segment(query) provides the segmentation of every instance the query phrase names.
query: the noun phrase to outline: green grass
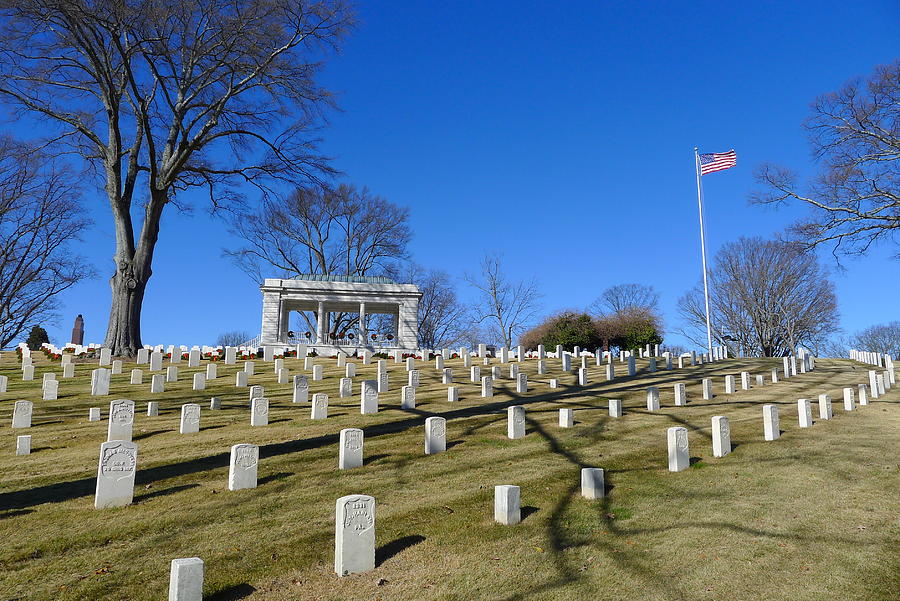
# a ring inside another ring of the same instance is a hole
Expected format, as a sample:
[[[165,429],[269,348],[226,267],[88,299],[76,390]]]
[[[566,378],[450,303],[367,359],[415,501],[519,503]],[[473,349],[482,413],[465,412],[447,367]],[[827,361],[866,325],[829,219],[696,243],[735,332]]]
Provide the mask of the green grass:
[[[537,377],[535,361],[525,362],[531,392],[519,397],[511,380],[500,380],[493,399],[483,399],[458,360],[451,361],[462,401],[450,404],[433,363],[419,362],[422,378],[415,411],[399,410],[399,389],[407,377],[402,365],[390,363],[391,392],[382,396],[379,414],[363,416],[358,413],[359,380],[374,379],[375,366],[358,365],[353,399],[336,398],[342,370],[323,357],[327,377],[310,391],[329,393],[329,418],[310,421],[309,406],[290,403],[290,384],[277,385],[271,365],[258,360],[250,384],[263,384],[271,403],[270,426],[250,428],[247,390],[233,387],[235,366],[219,365],[219,377],[202,392],[191,392],[191,369],[180,363],[180,381],[151,396],[148,373],[142,386],[128,385],[130,366],[113,378],[110,397],[89,397],[90,365],[78,364],[76,380],[61,380],[59,401],[40,401],[41,372],[62,369],[39,360],[34,382],[21,382],[18,364],[4,352],[0,373],[10,376],[9,391],[0,398],[0,599],[133,600],[165,599],[170,559],[197,555],[206,561],[205,595],[208,600],[370,599],[395,600],[692,599],[895,600],[900,589],[898,442],[898,389],[850,414],[842,409],[840,388],[866,382],[866,366],[845,360],[819,360],[816,371],[760,388],[724,396],[724,374],[769,373],[781,360],[739,360],[638,376],[603,382],[602,368],[591,368],[591,385],[582,389],[550,359],[551,373]],[[117,398],[133,398],[139,410],[133,436],[140,449],[134,505],[97,512],[92,505],[99,446],[105,439],[108,402]],[[338,579],[333,572],[333,501],[350,493],[372,494],[377,500],[378,567],[370,573]],[[261,445],[258,489],[227,491],[228,449],[241,441]],[[508,528],[492,523],[492,497],[494,484],[520,485],[525,520]],[[337,469],[337,434],[344,426],[365,428],[365,467],[343,472]],[[666,427],[687,426],[694,466],[678,474],[666,470]],[[796,399],[832,394],[835,418],[804,430],[797,426]],[[432,414],[448,417],[448,452],[424,456],[424,419]],[[590,465],[606,469],[607,498],[590,502],[579,497],[579,469]],[[722,414],[730,418],[734,452],[723,459],[711,456],[710,417]],[[203,402],[200,434],[178,435],[179,407],[185,402]],[[526,405],[529,434],[520,441],[506,439],[506,406]],[[35,400],[33,426],[28,432],[8,428],[14,399]],[[762,404],[779,404],[782,438],[763,441]],[[16,434],[33,435],[33,455],[14,456]],[[660,386],[662,410],[646,412],[646,386]],[[688,407],[673,407],[673,383],[687,382]],[[717,398],[700,401],[700,378],[713,376]],[[558,428],[557,409],[575,408],[575,428]],[[606,399],[622,398],[625,408],[623,419],[608,418]],[[104,422],[87,422],[88,407],[102,406]],[[158,418],[144,415],[148,399],[161,402]],[[221,412],[207,409],[211,395],[223,399]],[[303,373],[300,361],[287,359],[291,373]],[[561,389],[549,390],[549,378],[560,378]]]

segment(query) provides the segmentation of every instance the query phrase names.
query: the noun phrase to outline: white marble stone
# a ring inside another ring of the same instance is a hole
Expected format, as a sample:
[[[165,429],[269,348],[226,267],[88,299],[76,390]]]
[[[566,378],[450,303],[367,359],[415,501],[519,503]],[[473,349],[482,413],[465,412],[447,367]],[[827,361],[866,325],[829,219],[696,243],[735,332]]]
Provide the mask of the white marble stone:
[[[130,385],[141,385],[143,382],[143,371],[140,369],[132,369],[130,376]]]
[[[444,368],[442,372],[442,384],[448,385],[453,383],[453,378],[452,369],[448,368]]]
[[[118,399],[110,402],[109,410],[108,429],[107,441],[112,441],[119,440],[131,442],[135,410],[135,405],[133,401],[126,399]]]
[[[163,353],[161,352],[155,351],[150,354],[149,371],[153,372],[158,371],[162,371],[163,361]]]
[[[258,397],[251,400],[251,426],[264,426],[268,425],[269,415],[269,399],[262,397]]]
[[[33,402],[25,400],[19,400],[14,403],[11,428],[30,428],[32,423],[33,407]]]
[[[813,423],[811,407],[811,403],[809,399],[800,399],[797,401],[798,409],[798,419],[800,428],[806,428],[811,427]]]
[[[498,380],[502,379],[502,367],[498,365],[497,366],[493,366],[491,370],[491,376],[494,380]]]
[[[449,386],[448,389],[448,399],[447,397],[448,402],[457,402],[459,399],[459,388],[456,386]]]
[[[607,382],[615,378],[615,374],[614,365],[610,364],[606,364],[604,367],[605,373],[605,378]]]
[[[755,378],[755,386],[757,387],[761,387],[765,384],[763,375],[756,375]]]
[[[623,408],[621,399],[609,399],[608,405],[608,409],[610,417],[618,418],[622,417],[623,413]]]
[[[339,398],[348,398],[352,397],[353,391],[352,393],[353,383],[352,378],[341,378],[339,382]]]
[[[523,373],[519,373],[516,379],[516,390],[517,394],[526,394],[528,391],[528,381],[527,374]]]
[[[493,398],[493,378],[484,375],[481,379],[481,398]]]
[[[67,379],[75,377],[75,364],[70,362],[62,365],[62,378]]]
[[[547,374],[548,369],[547,368],[547,364],[546,360],[538,360],[537,365],[537,374],[539,375],[543,375]]]
[[[419,386],[420,378],[420,373],[418,369],[408,370],[408,386],[417,387]]]
[[[195,373],[193,375],[192,390],[197,391],[201,390],[205,390],[206,386],[206,377],[204,373]]]
[[[574,426],[574,413],[573,409],[569,408],[560,408],[559,411],[559,427],[564,428],[570,428]]]
[[[42,391],[42,400],[48,401],[53,400],[57,400],[58,396],[59,382],[54,379],[49,379],[44,381]]]
[[[206,381],[217,379],[218,371],[216,363],[207,363],[206,372]]]
[[[375,497],[364,495],[348,495],[337,499],[335,514],[335,572],[340,576],[367,572],[375,569]]]
[[[100,455],[96,483],[94,507],[98,509],[130,505],[133,499],[134,483],[136,470],[137,450],[137,445],[129,441],[121,440],[103,442],[100,447]]]
[[[779,418],[777,405],[771,404],[767,404],[762,407],[763,412],[764,428],[764,436],[765,440],[770,441],[780,438]]]
[[[360,410],[361,414],[371,414],[378,413],[379,407],[379,395],[380,389],[377,381],[372,380],[363,380],[360,385],[361,401],[361,406]]]
[[[730,430],[729,419],[725,416],[714,416],[712,419],[712,435],[713,453],[714,457],[723,457],[731,452]]]
[[[88,421],[90,422],[101,421],[101,408],[96,407],[94,408],[89,408],[89,412]]]
[[[244,369],[243,371],[249,376],[254,375],[255,373],[255,363],[252,361],[245,361],[244,365]]]
[[[149,361],[149,355],[150,351],[146,348],[142,348],[137,350],[136,364],[147,364]]]
[[[852,387],[843,388],[843,395],[844,411],[853,411],[855,408],[855,404],[854,391]]]
[[[328,415],[328,395],[324,393],[316,393],[312,396],[311,419],[315,420],[320,419],[326,419]]]
[[[363,430],[355,428],[347,428],[340,431],[339,444],[339,469],[351,469],[363,466],[363,457],[364,435]]]
[[[197,433],[200,429],[200,412],[201,408],[199,404],[190,403],[181,406],[180,433],[183,434]]]
[[[470,369],[470,379],[473,383],[477,383],[481,381],[480,368],[479,366],[472,366]]]
[[[309,396],[309,383],[307,377],[304,375],[293,375],[292,398],[292,403],[304,403],[308,402]]]
[[[249,400],[251,401],[255,398],[260,398],[265,396],[264,387],[261,385],[254,385],[249,388]]]
[[[244,371],[238,371],[235,375],[235,387],[246,387],[248,383],[248,374]]]
[[[203,560],[197,557],[173,559],[170,566],[169,594],[168,601],[202,601],[203,596],[204,564]]]
[[[324,371],[324,365],[314,365],[312,369],[312,381],[320,381],[323,379]]]
[[[741,372],[741,386],[742,390],[748,390],[751,388],[750,381],[750,373],[745,371],[746,372]]]
[[[92,370],[91,395],[94,396],[105,396],[109,394],[110,380],[110,370],[103,368]]]
[[[868,397],[868,386],[865,384],[858,384],[858,390],[859,402],[860,406],[865,406],[869,404]]]
[[[159,415],[158,402],[154,401],[150,401],[147,405],[147,417],[154,417]]]
[[[526,433],[525,407],[516,405],[518,406],[509,406],[507,410],[508,414],[507,426],[508,434],[508,438],[513,439],[523,438]]]
[[[416,390],[414,386],[403,386],[401,389],[401,409],[414,409],[416,405]]]
[[[102,367],[106,367],[110,366],[111,360],[111,349],[105,347],[100,349],[99,365]]]
[[[212,397],[210,400],[210,407],[209,405],[210,410],[221,410],[221,402],[220,398],[216,397]]]
[[[118,375],[122,373],[123,365],[123,360],[116,360],[112,361],[111,370],[111,375]]]
[[[656,372],[657,370],[657,359],[654,357],[650,357],[648,360],[648,371],[651,372]]]
[[[636,370],[635,359],[633,355],[629,355],[627,360],[628,377],[632,377],[636,374]]]
[[[689,467],[690,463],[688,436],[687,428],[678,426],[680,427],[670,427],[667,431],[668,453],[668,469],[672,472],[679,472]]]
[[[280,384],[285,384],[289,383],[290,379],[290,370],[283,368],[277,371],[277,382]]]
[[[32,435],[19,435],[16,439],[16,455],[19,456],[29,455],[31,453]]]
[[[425,419],[425,454],[437,454],[446,450],[446,419],[442,417],[434,416]]]
[[[581,494],[584,499],[599,499],[605,497],[605,491],[604,470],[601,468],[582,468],[580,472],[581,480]]]
[[[166,383],[173,383],[178,381],[178,367],[169,365],[166,370]]]
[[[387,393],[389,390],[389,376],[387,371],[383,371],[377,373],[377,391],[379,394],[383,393]]]
[[[686,391],[686,387],[684,383],[676,383],[674,386],[674,402],[675,406],[685,406],[687,403]]]
[[[657,387],[647,387],[646,395],[647,411],[657,411],[660,409],[659,390]]]
[[[549,380],[549,386],[551,389],[555,389],[559,387],[559,380],[554,378]]]
[[[236,363],[237,349],[234,347],[226,346],[225,349],[224,365],[235,365]]]
[[[830,396],[826,394],[820,394],[818,398],[819,411],[819,415],[820,419],[824,420],[828,420],[832,419],[833,414],[832,409],[832,404]]]
[[[713,389],[713,383],[711,378],[702,378],[702,396],[703,400],[710,400],[714,398]]]
[[[345,377],[352,378],[356,376],[356,363],[348,362],[345,366]]]
[[[304,371],[310,371],[315,364],[315,359],[312,357],[308,356],[304,358],[304,368],[303,366]]]
[[[579,386],[586,386],[589,384],[588,373],[588,368],[579,368],[578,373],[578,382]]]
[[[517,524],[521,521],[520,490],[519,486],[509,485],[495,485],[494,506],[494,520],[499,523],[505,525],[512,525]]]
[[[725,375],[725,394],[732,394],[736,392],[735,381],[735,375]]]

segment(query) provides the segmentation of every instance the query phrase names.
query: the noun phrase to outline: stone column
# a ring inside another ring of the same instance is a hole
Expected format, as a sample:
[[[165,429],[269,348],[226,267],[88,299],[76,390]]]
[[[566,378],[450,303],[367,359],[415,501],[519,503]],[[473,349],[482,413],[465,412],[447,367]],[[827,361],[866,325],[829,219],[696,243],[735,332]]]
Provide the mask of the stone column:
[[[279,341],[280,315],[280,299],[278,294],[273,292],[267,292],[263,294],[262,320],[261,329],[261,343],[273,343]]]
[[[325,314],[324,302],[319,300],[318,304],[317,315],[317,319],[316,340],[318,344],[324,344],[324,337],[326,333]]]
[[[413,350],[418,348],[418,298],[406,299],[399,305],[398,316],[398,329],[397,334],[398,344],[401,349]]]
[[[366,307],[365,302],[360,302],[359,315],[359,326],[360,346],[366,346],[367,340],[367,333],[365,321],[366,319]]]

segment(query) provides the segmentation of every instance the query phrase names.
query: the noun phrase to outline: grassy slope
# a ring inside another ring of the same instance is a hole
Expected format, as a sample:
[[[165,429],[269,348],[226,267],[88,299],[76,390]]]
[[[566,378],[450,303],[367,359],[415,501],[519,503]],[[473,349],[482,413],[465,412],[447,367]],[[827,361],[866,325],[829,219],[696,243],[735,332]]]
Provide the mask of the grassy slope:
[[[312,391],[330,393],[329,419],[312,422],[308,407],[290,404],[290,385],[277,385],[270,365],[260,361],[250,383],[264,385],[272,406],[269,427],[250,428],[246,390],[233,387],[235,367],[218,366],[220,375],[203,393],[190,391],[191,370],[180,364],[180,381],[161,395],[150,395],[147,373],[144,386],[128,385],[130,366],[114,378],[110,397],[89,397],[90,365],[78,365],[76,381],[62,380],[59,401],[40,401],[40,374],[52,366],[40,361],[35,382],[21,383],[18,366],[4,353],[0,373],[10,376],[10,389],[0,400],[0,599],[164,599],[170,559],[197,555],[207,561],[206,599],[499,599],[503,600],[601,598],[632,599],[890,599],[900,587],[898,447],[899,389],[849,415],[841,408],[841,387],[866,382],[866,367],[848,361],[820,360],[816,371],[774,385],[724,396],[724,374],[768,373],[781,361],[741,360],[602,382],[602,368],[590,368],[592,384],[582,389],[550,359],[551,374],[536,377],[536,361],[525,362],[532,391],[519,398],[510,379],[501,380],[493,399],[483,399],[458,360],[449,362],[462,389],[460,403],[449,403],[433,363],[423,364],[416,411],[399,411],[399,387],[406,382],[403,366],[390,363],[391,392],[382,397],[380,414],[359,416],[359,381],[374,377],[375,366],[358,366],[353,399],[337,399],[339,369],[327,358],[326,380],[313,383]],[[99,444],[105,439],[108,400],[125,397],[138,405],[134,439],[140,445],[134,506],[97,512],[92,506]],[[332,564],[334,499],[349,493],[369,493],[377,498],[378,567],[372,573],[337,579]],[[262,445],[258,489],[227,491],[227,449],[240,441]],[[519,484],[526,517],[518,526],[504,527],[491,523],[494,484]],[[337,434],[342,427],[364,427],[366,467],[344,472],[337,470]],[[666,427],[687,426],[695,465],[677,475],[666,471]],[[836,419],[802,431],[796,424],[796,398],[832,394]],[[179,405],[212,396],[223,398],[223,411],[212,412],[204,401],[200,434],[178,435]],[[433,413],[448,417],[448,453],[423,455],[424,419]],[[577,493],[580,467],[605,467],[608,491],[604,501],[585,501]],[[721,460],[711,457],[710,417],[728,415],[735,452]],[[527,406],[528,436],[515,442],[506,438],[506,407],[517,402]],[[27,432],[8,428],[14,399],[35,400],[34,428]],[[763,441],[761,404],[778,403],[784,435],[776,442]],[[34,452],[27,458],[13,455],[16,434],[32,433]],[[660,385],[662,409],[651,414],[645,410],[645,387]],[[674,408],[672,383],[686,381],[690,405]],[[700,401],[700,377],[714,376],[717,398]],[[623,398],[626,412],[622,420],[607,417],[607,398]],[[558,428],[557,409],[575,407],[575,428]],[[104,422],[86,422],[90,406],[103,406]],[[149,399],[161,401],[159,418],[142,414]],[[297,374],[303,365],[288,358],[285,365]],[[560,377],[562,388],[551,391],[546,382]]]

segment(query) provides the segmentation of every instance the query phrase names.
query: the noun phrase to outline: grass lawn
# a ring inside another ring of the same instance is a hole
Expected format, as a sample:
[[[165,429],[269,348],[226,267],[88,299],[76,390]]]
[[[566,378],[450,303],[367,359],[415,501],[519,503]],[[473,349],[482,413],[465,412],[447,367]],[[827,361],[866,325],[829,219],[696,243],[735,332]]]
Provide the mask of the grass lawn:
[[[359,415],[359,381],[375,378],[375,365],[357,365],[353,398],[338,399],[338,381],[344,370],[325,357],[325,380],[311,383],[311,392],[329,393],[329,418],[312,422],[309,405],[292,405],[289,384],[277,384],[272,364],[258,360],[250,383],[263,385],[271,404],[269,426],[249,426],[248,388],[234,388],[236,366],[219,365],[219,377],[200,392],[191,392],[191,374],[200,370],[179,363],[179,382],[167,384],[165,393],[151,395],[147,371],[142,386],[129,385],[130,365],[113,377],[109,397],[90,397],[90,371],[96,364],[77,364],[75,380],[61,380],[59,401],[40,401],[41,373],[62,368],[39,359],[34,382],[23,382],[13,353],[2,353],[0,373],[10,378],[0,403],[0,600],[164,600],[172,558],[198,556],[206,562],[205,600],[570,600],[574,599],[845,600],[876,601],[900,598],[900,435],[900,387],[850,413],[843,409],[841,388],[867,382],[867,365],[846,360],[819,360],[815,371],[772,385],[768,376],[781,360],[739,359],[671,371],[646,372],[646,360],[634,378],[616,361],[616,380],[603,382],[603,367],[591,367],[588,387],[578,387],[575,373],[561,373],[558,360],[549,359],[550,373],[537,376],[535,359],[523,363],[531,391],[517,396],[512,379],[498,380],[493,398],[483,399],[460,360],[449,361],[462,398],[450,404],[433,362],[418,362],[422,380],[415,410],[399,410],[400,386],[406,384],[405,366],[390,362],[390,393],[381,394],[379,414]],[[126,397],[138,404],[133,437],[140,450],[133,506],[95,511],[93,497],[100,443],[106,440],[108,403]],[[377,501],[377,567],[373,572],[338,579],[333,570],[334,502],[351,493],[372,494]],[[227,491],[229,447],[238,443],[260,444],[259,487],[235,492]],[[524,521],[512,527],[492,523],[493,487],[499,483],[521,486]],[[338,432],[347,426],[365,429],[365,466],[352,470],[337,470]],[[666,428],[677,425],[688,427],[692,467],[680,473],[667,472]],[[424,456],[424,420],[433,414],[447,417],[448,452]],[[605,468],[607,498],[588,502],[578,494],[581,467]],[[712,457],[710,426],[714,414],[730,419],[733,452],[722,459]],[[515,403],[527,407],[527,437],[513,441],[506,438],[506,408]],[[725,374],[765,373],[766,386],[724,395]],[[202,403],[200,434],[178,434],[180,404]],[[769,443],[763,440],[762,404],[779,406],[782,437]],[[9,428],[14,400],[35,401],[32,429]],[[796,399],[813,399],[814,427],[798,428]],[[822,392],[833,396],[834,420],[820,422],[815,401]],[[32,455],[14,456],[16,435],[32,434]],[[646,411],[646,387],[660,386],[661,410]],[[608,417],[607,399],[622,398],[626,413],[619,420]],[[686,382],[689,405],[674,408],[674,383]],[[558,427],[558,408],[575,408],[575,427]],[[714,377],[715,399],[701,401],[700,379]],[[87,422],[88,407],[103,407],[102,422]],[[146,401],[159,400],[160,416],[146,417]],[[210,396],[222,398],[222,411],[208,410]],[[303,373],[301,361],[286,359],[292,374]],[[560,378],[560,389],[549,389],[549,378]]]

